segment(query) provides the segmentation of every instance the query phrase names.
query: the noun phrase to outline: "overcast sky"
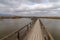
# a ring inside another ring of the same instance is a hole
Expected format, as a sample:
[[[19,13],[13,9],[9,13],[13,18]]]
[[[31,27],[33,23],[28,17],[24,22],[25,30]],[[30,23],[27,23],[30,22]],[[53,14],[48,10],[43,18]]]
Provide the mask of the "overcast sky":
[[[54,8],[54,10],[60,10],[60,0],[0,0],[0,13],[10,13],[10,14],[13,14],[14,13],[14,11],[21,11],[21,10],[23,11],[23,10],[37,10],[37,9],[40,9],[41,10],[41,9],[47,9],[48,8],[48,9],[53,9]],[[56,8],[56,9],[55,9]]]

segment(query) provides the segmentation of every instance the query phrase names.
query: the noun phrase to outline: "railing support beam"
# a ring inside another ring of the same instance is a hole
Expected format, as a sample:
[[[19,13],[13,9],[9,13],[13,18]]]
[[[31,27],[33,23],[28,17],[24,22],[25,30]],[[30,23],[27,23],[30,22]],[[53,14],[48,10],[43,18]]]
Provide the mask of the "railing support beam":
[[[20,33],[18,32],[17,36],[18,40],[20,40]]]

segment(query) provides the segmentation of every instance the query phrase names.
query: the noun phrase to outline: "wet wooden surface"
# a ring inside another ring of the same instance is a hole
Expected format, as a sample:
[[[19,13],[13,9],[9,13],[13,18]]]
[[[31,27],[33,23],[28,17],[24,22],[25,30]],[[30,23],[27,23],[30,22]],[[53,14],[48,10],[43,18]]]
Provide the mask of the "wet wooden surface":
[[[29,32],[27,35],[24,39],[25,40],[44,40],[41,29],[39,19],[38,19],[33,27]]]

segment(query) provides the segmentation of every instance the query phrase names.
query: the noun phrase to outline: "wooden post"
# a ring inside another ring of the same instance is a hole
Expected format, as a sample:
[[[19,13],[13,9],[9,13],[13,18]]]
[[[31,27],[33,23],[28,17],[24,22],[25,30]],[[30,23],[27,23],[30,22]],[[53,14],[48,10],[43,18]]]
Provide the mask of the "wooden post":
[[[31,30],[32,23],[30,23],[30,28]]]
[[[27,32],[29,29],[28,24],[27,26]]]
[[[18,40],[20,40],[19,34],[20,36],[19,31],[17,35]]]

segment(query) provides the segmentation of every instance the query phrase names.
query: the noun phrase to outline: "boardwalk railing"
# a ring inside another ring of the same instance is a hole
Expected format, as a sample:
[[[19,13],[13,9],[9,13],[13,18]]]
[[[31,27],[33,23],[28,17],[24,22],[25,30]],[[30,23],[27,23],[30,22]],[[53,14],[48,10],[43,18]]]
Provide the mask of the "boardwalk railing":
[[[33,27],[27,34],[23,40],[54,40],[50,33],[49,32],[46,28],[41,21],[42,20],[37,19],[37,20],[34,25]]]
[[[45,40],[54,40],[51,34],[44,25],[41,20],[39,20],[40,22],[42,32]]]
[[[32,27],[33,26],[36,20],[36,19],[35,20],[32,20],[33,21],[21,28],[5,36],[2,38],[0,40],[10,40],[6,38],[9,38],[10,36],[15,35],[17,34],[17,40],[22,40],[27,33]],[[25,30],[24,29],[25,29]],[[24,31],[24,32],[23,32]]]
[[[22,16],[15,16],[11,17],[0,17],[0,19],[12,19],[25,18],[32,18],[34,20],[32,22],[26,25],[22,28],[15,31],[2,38],[0,40],[5,40],[9,37],[15,34],[17,34],[17,38],[18,40],[22,40],[30,29],[32,28],[32,24],[33,26],[35,22],[38,18],[42,18],[53,19],[60,19],[60,17],[41,17],[29,16],[28,17]],[[49,40],[49,38],[52,40],[54,40],[46,29],[45,27],[41,27],[41,28],[43,32],[43,34],[46,33],[44,34],[48,36],[43,38],[45,38],[45,40]],[[21,36],[22,31],[25,27],[26,29]],[[40,22],[41,26],[44,26],[41,21],[40,19]],[[46,32],[43,31],[44,29],[45,31]]]

